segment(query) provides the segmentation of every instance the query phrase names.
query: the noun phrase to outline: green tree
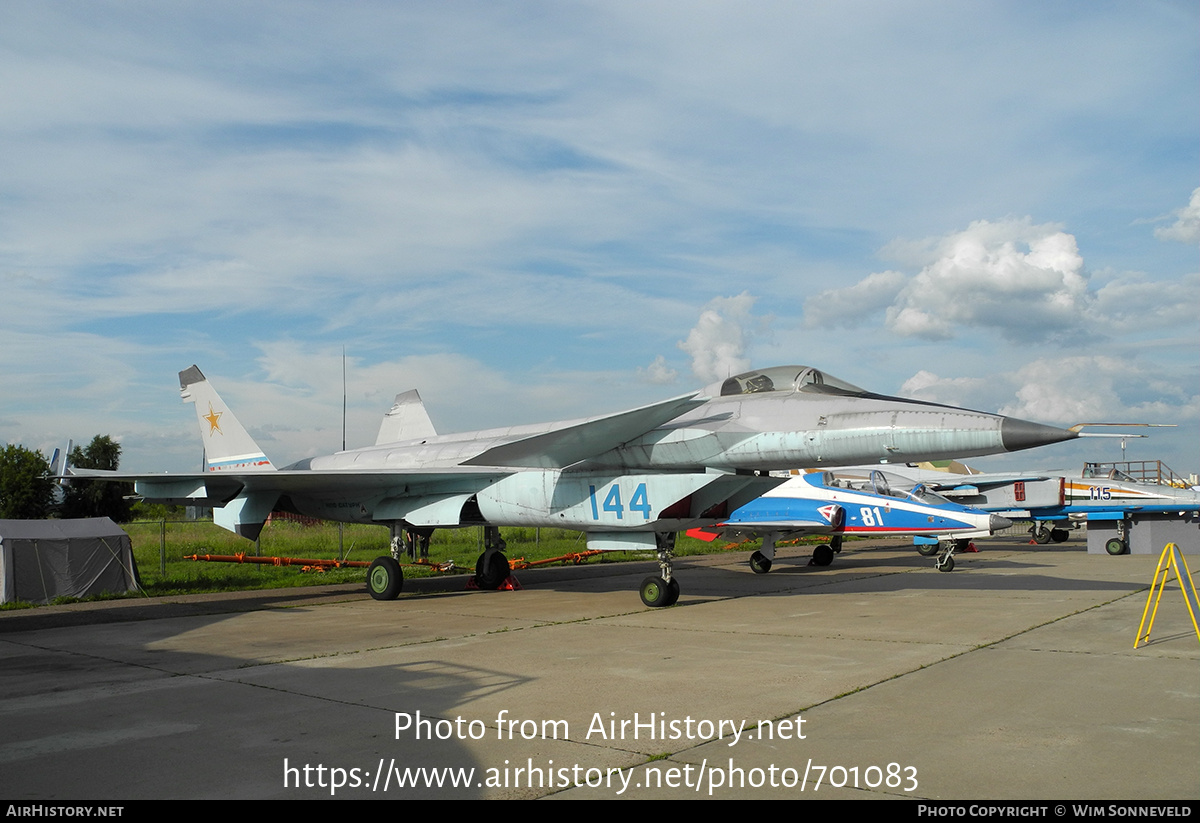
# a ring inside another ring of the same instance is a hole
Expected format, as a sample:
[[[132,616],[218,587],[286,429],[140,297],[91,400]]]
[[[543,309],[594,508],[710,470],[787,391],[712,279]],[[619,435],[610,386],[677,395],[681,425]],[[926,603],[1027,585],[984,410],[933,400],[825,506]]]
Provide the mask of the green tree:
[[[131,515],[131,502],[124,497],[133,493],[130,484],[106,481],[73,479],[66,489],[62,509],[63,517],[108,517],[117,522],[129,522]],[[70,453],[70,465],[77,468],[96,469],[114,471],[118,469],[122,446],[107,435],[97,435],[86,448],[75,447]]]
[[[0,519],[41,519],[46,517],[53,501],[54,485],[46,458],[38,451],[32,451],[21,446],[9,444],[0,455]]]

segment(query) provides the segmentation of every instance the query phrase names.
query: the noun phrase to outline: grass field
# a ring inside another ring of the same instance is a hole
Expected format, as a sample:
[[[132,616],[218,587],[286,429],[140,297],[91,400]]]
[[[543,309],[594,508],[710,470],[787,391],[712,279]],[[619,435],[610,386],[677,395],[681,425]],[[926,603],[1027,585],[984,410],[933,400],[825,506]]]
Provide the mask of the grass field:
[[[119,595],[132,597],[292,587],[338,583],[362,583],[365,588],[366,569],[345,567],[325,570],[306,570],[300,565],[281,566],[230,562],[206,562],[187,559],[190,555],[237,555],[372,562],[377,556],[389,554],[389,530],[382,526],[320,523],[313,525],[278,520],[266,524],[257,543],[245,540],[205,520],[164,520],[137,521],[121,525],[131,538],[144,594]],[[403,563],[405,578],[447,574],[472,574],[483,543],[483,527],[436,530],[430,543],[428,565]],[[512,564],[582,553],[587,550],[585,534],[563,529],[514,527],[500,529],[507,544],[506,555]],[[678,534],[675,556],[710,554],[729,549],[746,552],[758,547],[756,541],[731,547],[723,541],[708,543]],[[606,563],[653,559],[651,552],[608,552],[585,559],[587,563]],[[0,605],[0,609],[29,608],[33,604],[19,602]],[[450,566],[450,571],[441,571],[431,565]],[[71,598],[59,598],[55,603],[72,602]],[[808,538],[801,542],[821,542],[819,538]]]
[[[314,559],[334,559],[369,562],[389,552],[389,530],[381,526],[345,524],[340,531],[337,523],[308,525],[279,520],[266,524],[256,545],[220,528],[209,521],[141,521],[122,526],[130,535],[145,592],[154,595],[313,585],[365,581],[365,568],[345,568],[306,572],[299,567],[185,560],[190,555],[252,555]],[[509,561],[546,559],[586,551],[586,537],[583,533],[560,529],[512,528],[502,528]],[[436,530],[430,543],[429,562],[436,564],[453,563],[453,573],[472,574],[482,547],[482,527]],[[721,542],[710,544],[679,535],[676,555],[702,554],[720,550]],[[614,552],[588,558],[588,563],[615,562],[653,557],[650,553]],[[404,566],[405,577],[445,574],[428,566]]]

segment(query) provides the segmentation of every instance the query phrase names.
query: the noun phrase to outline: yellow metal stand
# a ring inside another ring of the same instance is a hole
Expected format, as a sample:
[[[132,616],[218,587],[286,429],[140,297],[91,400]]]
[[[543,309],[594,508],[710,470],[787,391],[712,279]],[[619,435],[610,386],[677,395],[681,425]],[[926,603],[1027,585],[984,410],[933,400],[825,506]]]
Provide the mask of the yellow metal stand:
[[[1197,625],[1196,610],[1193,606],[1194,601],[1200,607],[1195,586],[1186,562],[1176,544],[1170,542],[1164,549],[1160,557],[1135,641],[1135,650],[1142,641],[1148,641],[1160,599],[1168,581],[1168,572],[1174,570],[1176,578],[1180,583],[1181,591],[1199,641],[1200,629]],[[1150,609],[1151,599],[1154,603],[1154,610]],[[1181,566],[1184,574],[1178,573]],[[1147,614],[1149,614],[1149,622],[1147,625]]]

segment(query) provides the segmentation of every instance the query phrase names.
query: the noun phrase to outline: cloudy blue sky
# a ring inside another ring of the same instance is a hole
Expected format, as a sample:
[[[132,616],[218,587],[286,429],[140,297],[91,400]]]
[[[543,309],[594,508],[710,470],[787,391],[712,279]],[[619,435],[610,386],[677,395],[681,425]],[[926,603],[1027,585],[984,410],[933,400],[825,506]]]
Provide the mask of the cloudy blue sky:
[[[620,2],[8,2],[4,3],[0,46],[0,439],[44,450],[106,432],[123,442],[127,470],[191,470],[200,462],[193,416],[179,401],[176,372],[196,362],[278,464],[340,447],[343,346],[348,357],[348,446],[369,444],[395,392],[418,387],[441,431],[606,413],[679,393],[746,367],[805,362],[875,391],[926,398],[1058,424],[1117,419],[1180,424],[1128,445],[1129,458],[1163,458],[1179,471],[1200,471],[1200,7],[1194,2]],[[1121,458],[1118,442],[1054,445],[1019,458],[1030,467]]]

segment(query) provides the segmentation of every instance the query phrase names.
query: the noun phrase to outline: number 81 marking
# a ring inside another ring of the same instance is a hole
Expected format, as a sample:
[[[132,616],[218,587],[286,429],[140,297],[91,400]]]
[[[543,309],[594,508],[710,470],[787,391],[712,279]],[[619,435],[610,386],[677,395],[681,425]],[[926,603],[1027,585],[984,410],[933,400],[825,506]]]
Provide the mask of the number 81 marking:
[[[864,526],[871,527],[884,525],[883,516],[878,507],[860,507],[860,515]]]

